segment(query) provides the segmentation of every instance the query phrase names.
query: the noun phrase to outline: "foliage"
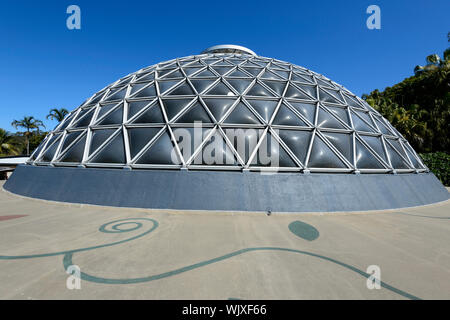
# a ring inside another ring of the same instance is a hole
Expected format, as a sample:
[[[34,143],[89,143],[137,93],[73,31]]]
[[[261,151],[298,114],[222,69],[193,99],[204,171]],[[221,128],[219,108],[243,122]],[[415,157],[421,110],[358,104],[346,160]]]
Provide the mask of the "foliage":
[[[12,156],[21,154],[22,149],[22,145],[17,137],[8,132],[3,129],[0,128],[0,156]]]
[[[63,108],[58,109],[56,108],[52,108],[46,118],[52,120],[56,119],[60,123],[69,112],[67,109]]]
[[[45,129],[45,126],[41,120],[36,119],[32,116],[25,116],[23,119],[19,120],[15,120],[10,124],[16,129],[20,127],[25,129],[26,131],[22,132],[23,136],[25,137],[26,149],[26,154],[29,155],[30,153],[30,137],[34,134],[33,130],[36,129],[38,135],[40,132],[39,128],[44,127]]]
[[[436,176],[445,186],[450,186],[450,155],[446,153],[442,152],[438,152],[434,153],[428,153],[420,154],[421,158],[423,159],[424,163]]]
[[[41,133],[36,133],[31,136],[29,140],[30,155],[35,149],[36,149],[43,140],[48,133],[49,132],[39,132]]]
[[[423,67],[419,66],[415,67],[415,75],[405,79],[401,82],[391,87],[387,87],[384,91],[374,90],[369,95],[365,94],[363,98],[393,124],[413,146],[418,152],[434,152],[439,151],[450,152],[450,69],[450,48],[445,51],[442,60],[438,55],[434,54],[427,57],[427,65]]]

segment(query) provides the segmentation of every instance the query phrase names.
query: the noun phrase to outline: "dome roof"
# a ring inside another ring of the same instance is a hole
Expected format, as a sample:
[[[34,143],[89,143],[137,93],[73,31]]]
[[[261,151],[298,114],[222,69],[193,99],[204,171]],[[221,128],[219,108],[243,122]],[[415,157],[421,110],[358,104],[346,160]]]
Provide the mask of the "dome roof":
[[[259,170],[269,167],[282,171],[341,172],[370,172],[377,173],[427,171],[425,167],[411,146],[391,124],[365,102],[340,85],[308,69],[275,59],[257,56],[250,50],[240,47],[214,46],[202,54],[179,58],[141,69],[115,82],[98,92],[69,114],[45,139],[28,160],[28,164],[59,166],[110,167],[141,169],[168,168],[210,170]]]

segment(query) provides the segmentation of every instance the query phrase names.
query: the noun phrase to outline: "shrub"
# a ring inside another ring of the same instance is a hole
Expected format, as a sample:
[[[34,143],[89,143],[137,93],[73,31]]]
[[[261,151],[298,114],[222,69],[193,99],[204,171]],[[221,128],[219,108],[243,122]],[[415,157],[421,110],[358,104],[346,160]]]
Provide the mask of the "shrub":
[[[445,186],[450,186],[450,155],[444,152],[436,152],[434,153],[424,153],[420,154],[421,158],[422,158],[424,163],[436,176]]]

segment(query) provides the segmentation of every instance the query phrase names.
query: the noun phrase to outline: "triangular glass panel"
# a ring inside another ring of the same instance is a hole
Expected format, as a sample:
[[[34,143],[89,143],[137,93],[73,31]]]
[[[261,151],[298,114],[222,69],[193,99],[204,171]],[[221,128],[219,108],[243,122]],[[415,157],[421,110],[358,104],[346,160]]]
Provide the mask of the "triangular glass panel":
[[[313,80],[309,77],[295,73],[296,72],[293,72],[290,80],[296,82],[300,82],[314,84]]]
[[[125,150],[123,136],[121,131],[107,143],[89,162],[96,163],[110,163],[114,164],[118,163],[122,164],[126,162]]]
[[[372,120],[368,112],[364,112],[357,110],[353,110],[359,117],[363,119],[363,120],[374,128],[375,128],[375,125],[374,125]]]
[[[219,131],[215,131],[208,140],[202,148],[202,150],[196,155],[194,159],[191,163],[191,165],[210,165],[233,166],[238,166],[239,163],[236,157],[233,153],[231,149],[226,143],[222,136],[220,135]]]
[[[53,136],[47,144],[46,149],[41,156],[39,160],[41,162],[48,162],[52,161],[54,155],[57,150],[62,135],[60,134],[57,136]]]
[[[316,86],[309,85],[297,83],[295,85],[299,88],[301,89],[313,98],[313,99],[317,99],[317,95]],[[309,99],[311,99],[310,97]]]
[[[32,153],[29,159],[29,161],[36,160],[36,159],[38,156],[43,147],[46,142],[47,139],[44,139],[41,143]]]
[[[215,58],[205,58],[201,59],[203,62],[209,65],[214,63],[220,60],[221,59]]]
[[[144,97],[153,97],[157,95],[156,93],[156,89],[154,83],[151,84],[135,94],[133,97],[133,98]]]
[[[386,141],[385,145],[392,165],[394,169],[408,169],[409,167],[406,163],[397,152],[389,143],[386,139],[385,141]]]
[[[143,153],[136,161],[137,164],[152,164],[173,165],[177,165],[181,164],[181,162],[167,130],[150,146],[150,148]]]
[[[251,74],[254,76],[256,76],[261,72],[262,68],[252,68],[246,67],[248,68],[243,67],[242,69]]]
[[[161,63],[158,66],[158,70],[167,70],[177,68],[177,62],[172,60],[173,61],[169,61]]]
[[[326,111],[319,107],[318,117],[317,126],[321,128],[330,128],[341,129],[345,129],[345,128],[336,118]]]
[[[249,78],[251,77],[247,74],[242,72],[242,71],[238,69],[234,71],[227,75],[227,78]]]
[[[377,155],[388,163],[387,157],[384,151],[383,145],[380,137],[372,136],[359,135],[360,138],[367,144],[372,148]]]
[[[159,102],[156,103],[151,106],[139,116],[134,120],[133,119],[132,123],[163,123],[165,122],[159,105]]]
[[[196,121],[198,121],[204,123],[210,123],[212,122],[210,117],[201,104],[198,101],[192,106],[178,118],[175,122],[178,123],[192,123]]]
[[[120,100],[124,99],[126,94],[127,88],[128,87],[124,87],[124,88],[113,89],[108,95],[108,97],[103,101],[107,101]]]
[[[151,141],[162,128],[163,127],[150,127],[148,128],[129,128],[127,129],[129,140],[130,152],[130,156],[132,160],[142,149],[147,143]]]
[[[238,93],[242,94],[248,87],[251,84],[252,80],[250,79],[227,79],[227,82],[235,88]]]
[[[342,121],[350,127],[351,127],[349,120],[349,117],[348,112],[346,108],[337,107],[335,106],[331,106],[327,105],[327,109],[332,112],[332,114]]]
[[[57,128],[58,131],[61,131],[65,129],[70,123],[73,119],[75,114],[76,114],[75,110],[73,113],[68,116],[67,115],[65,119],[64,119],[62,124],[58,127]]]
[[[199,94],[203,93],[211,84],[215,82],[215,80],[209,79],[211,80],[205,79],[190,79],[191,82],[194,87]]]
[[[184,71],[187,76],[189,76],[193,74],[203,68],[201,67],[186,67],[182,69],[184,70]]]
[[[242,62],[246,60],[243,59],[235,58],[228,58],[227,61],[228,61],[234,64],[234,65],[238,65],[242,63]]]
[[[91,142],[89,150],[89,155],[93,155],[91,154],[98,149],[114,132],[118,129],[103,129],[101,130],[94,130],[92,131]]]
[[[214,65],[212,68],[218,73],[221,75],[223,75],[230,71],[233,67],[225,66],[218,66]]]
[[[76,123],[71,126],[74,128],[86,127],[90,124],[92,117],[93,117],[95,108],[90,108],[92,109],[86,109],[82,110],[78,116],[78,119]]]
[[[127,84],[131,81],[132,77],[133,76],[127,76],[127,77],[121,80],[116,84],[113,86],[116,87],[122,86],[126,84]]]
[[[313,125],[314,125],[315,121],[316,105],[307,103],[295,102],[289,101],[289,104],[295,108],[298,111]]]
[[[285,97],[289,98],[302,99],[311,100],[311,97],[306,94],[302,91],[295,87],[291,84],[290,83],[287,91],[285,95]]]
[[[351,112],[353,125],[355,130],[369,132],[376,132],[375,130],[359,117],[352,111]]]
[[[385,124],[379,119],[375,116],[374,115],[374,119],[375,121],[377,126],[382,133],[388,135],[393,135],[393,134]]]
[[[337,99],[335,95],[331,94],[331,89],[330,91],[326,91],[320,87],[319,86],[319,90],[320,100],[324,102],[336,103],[337,104],[342,104],[342,102],[338,99]]]
[[[184,77],[183,73],[180,70],[176,70],[170,73],[166,74],[163,76],[160,75],[160,78],[165,79],[171,79],[184,78]]]
[[[257,68],[261,67],[260,65],[256,64],[251,61],[246,61],[246,62],[242,64],[242,66],[247,67],[259,67]]]
[[[282,80],[284,79],[280,76],[279,76],[268,70],[265,70],[263,74],[262,74],[260,78],[262,79],[277,80]]]
[[[351,163],[353,163],[353,138],[352,134],[343,133],[327,132],[322,132],[322,133],[333,146]]]
[[[177,69],[175,68],[166,68],[168,69],[161,70],[157,70],[158,76],[158,78],[162,78],[166,75],[174,71],[175,70]]]
[[[347,104],[353,107],[357,108],[364,109],[360,104],[360,103],[356,102],[358,101],[352,97],[349,96],[345,94],[343,95]]]
[[[370,111],[375,112],[377,111],[373,109],[366,101],[362,100],[360,102],[362,106],[362,110],[363,108],[366,111]]]
[[[343,161],[330,149],[328,145],[327,146],[317,134],[314,139],[309,161],[308,163],[308,167],[313,168],[347,168]]]
[[[390,142],[401,156],[403,156],[403,158],[407,159],[406,153],[404,151],[400,143],[400,140],[396,140],[387,138],[385,139]]]
[[[193,62],[197,60],[194,58],[183,58],[179,60],[179,65],[184,66]]]
[[[290,70],[288,65],[287,65],[280,63],[276,62],[272,62],[271,65],[272,68],[285,70],[289,71]]]
[[[244,163],[248,163],[250,156],[256,148],[259,138],[263,131],[263,129],[243,129],[227,128],[224,130],[226,135]]]
[[[59,161],[59,162],[63,162],[80,163],[82,162],[84,152],[86,141],[86,135],[84,135],[84,136],[71,146],[67,152],[63,155]]]
[[[217,95],[234,96],[235,94],[221,81],[220,81],[205,93],[208,95]]]
[[[296,163],[292,159],[289,155],[280,144],[272,135],[269,130],[261,142],[258,150],[255,156],[251,162],[251,166],[266,167],[271,167],[275,168],[280,167],[297,167]]]
[[[111,103],[104,105],[100,105],[98,114],[97,115],[96,120],[100,119],[102,117],[107,113],[112,110],[112,109],[118,105],[117,103]]]
[[[130,93],[130,96],[134,95],[135,93],[147,85],[149,84],[145,82],[141,82],[143,83],[137,83],[132,85]]]
[[[198,73],[193,76],[193,78],[217,78],[217,76],[209,70],[207,69],[205,69],[205,70]]]
[[[98,93],[97,93],[89,103],[91,106],[91,104],[95,104],[97,103],[104,97],[106,90],[103,91]]]
[[[261,124],[261,123],[257,118],[248,108],[244,103],[240,102],[239,102],[233,110],[228,116],[225,120],[224,123],[235,124]]]
[[[232,105],[235,101],[235,99],[220,98],[216,99],[210,98],[204,98],[203,100],[210,111],[218,122],[224,115]]]
[[[147,81],[154,80],[155,78],[155,74],[154,72],[150,72],[152,73],[142,75],[137,78],[136,81]]]
[[[282,95],[286,86],[287,82],[288,81],[278,81],[262,80],[262,82],[270,88],[280,96]]]
[[[307,126],[305,127],[309,126],[296,115],[283,103],[280,107],[272,123],[272,125],[278,125],[297,126]]]
[[[219,62],[215,64],[214,63],[214,67],[219,66],[229,66],[234,67],[234,64],[231,63],[226,61],[227,60]]]
[[[164,93],[173,87],[181,81],[178,80],[169,80],[165,81],[158,81],[158,85],[160,90],[161,95],[162,94]]]
[[[356,156],[355,154],[356,162],[356,168],[361,169],[383,169],[384,167],[368,149],[357,139],[355,139],[356,147]]]
[[[299,160],[300,160],[304,165],[312,134],[312,131],[288,130],[280,130],[276,131],[282,140],[288,147],[297,158]]]
[[[61,149],[61,153],[63,153],[66,151],[67,147],[69,147],[71,143],[77,139],[81,134],[85,132],[86,131],[76,131],[72,132],[67,132],[63,143]]]
[[[273,71],[271,72],[275,73],[281,77],[282,79],[286,80],[290,79],[289,78],[290,71],[283,70],[271,68],[270,71]]]
[[[171,121],[175,115],[176,115],[190,103],[194,100],[190,98],[186,99],[163,99],[163,104],[165,108],[168,119]]]
[[[259,83],[255,83],[252,87],[246,94],[246,95],[251,96],[268,96],[272,97],[275,96],[260,84]]]
[[[247,103],[248,101],[252,107],[261,115],[264,120],[268,123],[272,116],[275,109],[278,104],[278,101],[262,100],[257,100],[247,99]]]
[[[152,100],[148,100],[144,101],[133,101],[128,103],[128,119],[130,119],[135,115],[141,111],[142,109],[150,104]]]
[[[186,163],[198,148],[199,148],[203,141],[206,136],[211,132],[212,128],[190,127],[184,127],[182,128],[172,128],[173,133],[178,145],[180,152],[184,159]]]
[[[203,67],[205,66],[198,61],[193,61],[195,62],[189,62],[189,63],[184,65],[184,67]]]
[[[187,95],[195,95],[195,93],[191,87],[187,82],[183,82],[181,85],[177,86],[174,90],[167,94],[168,96]]]
[[[121,105],[111,112],[109,113],[98,122],[97,125],[103,125],[122,124],[123,122],[123,104],[121,104]]]
[[[276,69],[270,69],[271,71],[281,77],[281,78],[286,80],[289,79],[289,75],[290,73],[289,71],[285,71]]]
[[[316,79],[316,80],[320,87],[324,86],[325,88],[329,88],[334,89],[334,87],[330,82],[317,78]]]
[[[424,168],[419,162],[416,157],[417,157],[417,155],[414,151],[413,152],[411,147],[405,143],[404,142],[405,149],[408,155],[408,157],[412,163],[415,168],[418,169],[422,169]]]

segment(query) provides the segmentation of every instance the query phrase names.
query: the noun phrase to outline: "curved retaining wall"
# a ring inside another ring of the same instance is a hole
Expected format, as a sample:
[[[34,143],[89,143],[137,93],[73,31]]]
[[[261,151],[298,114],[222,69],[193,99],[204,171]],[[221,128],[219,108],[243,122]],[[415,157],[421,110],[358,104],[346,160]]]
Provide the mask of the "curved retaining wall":
[[[260,211],[297,212],[314,212],[355,211],[389,209],[423,205],[447,200],[450,196],[446,189],[432,173],[410,174],[317,174],[281,173],[266,175],[254,172],[187,171],[173,170],[134,170],[79,168],[45,167],[26,165],[19,165],[4,186],[6,190],[20,195],[47,200],[124,207],[191,210]]]

